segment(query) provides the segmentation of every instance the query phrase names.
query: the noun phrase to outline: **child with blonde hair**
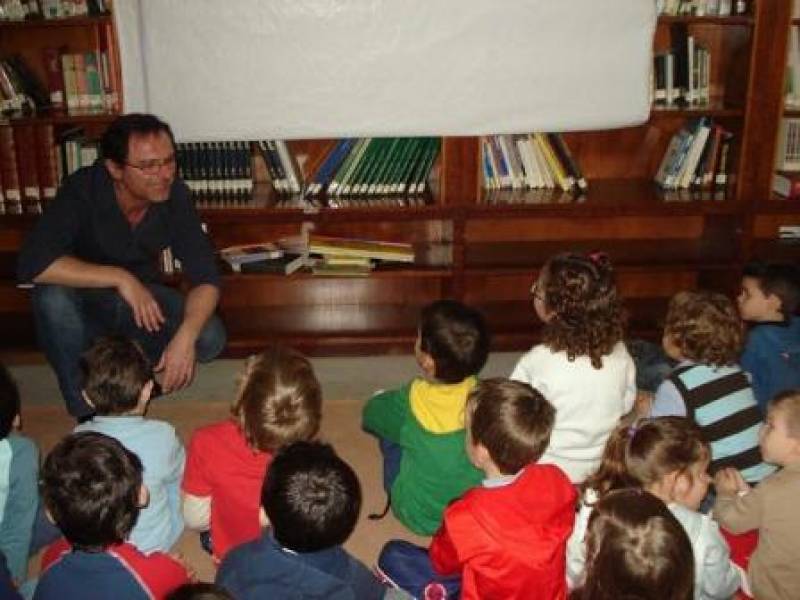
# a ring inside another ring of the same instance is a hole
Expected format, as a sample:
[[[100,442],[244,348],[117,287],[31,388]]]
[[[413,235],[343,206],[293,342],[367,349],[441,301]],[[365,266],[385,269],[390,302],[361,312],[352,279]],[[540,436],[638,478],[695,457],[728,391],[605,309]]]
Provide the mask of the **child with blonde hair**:
[[[601,253],[583,254],[565,253],[552,257],[541,271],[531,290],[535,312],[543,323],[542,341],[521,358],[510,377],[528,384],[541,392],[556,409],[556,419],[550,443],[540,462],[556,464],[564,470],[573,483],[579,484],[598,466],[606,440],[621,416],[632,410],[636,394],[634,363],[623,342],[623,319],[612,267],[608,257]]]
[[[195,430],[190,442],[182,487],[184,494],[183,514],[188,527],[201,531],[210,530],[212,556],[219,562],[232,547],[259,537],[261,530],[259,518],[261,486],[274,453],[282,447],[293,442],[311,440],[318,434],[321,420],[321,388],[308,359],[296,351],[278,346],[270,346],[260,354],[246,360],[230,419]]]
[[[722,469],[715,478],[717,496],[713,512],[722,527],[734,534],[741,534],[757,528],[759,537],[755,551],[749,559],[748,575],[754,598],[767,598],[794,599],[800,597],[800,520],[797,510],[797,503],[800,496],[800,390],[789,390],[777,395],[769,404],[766,424],[760,434],[760,447],[765,460],[782,468],[767,478],[753,489],[735,469]]]
[[[724,467],[734,467],[740,470],[746,482],[757,483],[775,469],[763,461],[759,450],[758,433],[763,421],[748,377],[737,363],[743,344],[742,322],[732,301],[722,294],[704,291],[682,291],[671,298],[666,319],[662,343],[667,354],[678,364],[656,391],[650,412],[651,417],[674,415],[687,417],[698,425],[711,449],[711,474]]]
[[[597,503],[590,519],[586,540],[588,560],[587,575],[584,584],[569,595],[570,600],[688,600],[693,597],[693,579],[692,550],[686,535],[680,524],[658,498],[641,490],[624,489],[610,493]]]
[[[620,425],[609,438],[600,468],[585,482],[584,502],[580,509],[573,532],[567,547],[568,578],[574,587],[583,583],[586,556],[583,542],[590,516],[597,503],[615,490],[632,487],[645,490],[663,501],[684,529],[690,541],[695,561],[695,599],[730,598],[741,584],[741,576],[737,567],[731,562],[727,545],[714,521],[697,510],[706,494],[709,483],[707,472],[710,454],[708,446],[703,440],[700,432],[688,419],[677,417],[662,417]]]

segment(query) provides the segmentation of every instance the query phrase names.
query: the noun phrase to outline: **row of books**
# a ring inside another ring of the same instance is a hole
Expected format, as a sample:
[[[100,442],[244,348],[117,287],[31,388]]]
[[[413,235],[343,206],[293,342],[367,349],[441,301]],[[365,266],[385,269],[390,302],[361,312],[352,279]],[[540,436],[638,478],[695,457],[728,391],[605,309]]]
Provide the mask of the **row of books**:
[[[577,162],[560,134],[535,132],[531,134],[501,135],[486,136],[481,139],[481,160],[483,175],[483,186],[486,190],[559,188],[567,192],[581,193],[587,189],[588,184]]]
[[[80,16],[97,16],[109,13],[109,2],[105,0],[0,0],[0,20],[14,20],[54,19]]]
[[[317,200],[323,196],[329,206],[336,206],[347,202],[346,198],[392,196],[422,196],[430,191],[429,177],[440,150],[441,140],[437,137],[403,138],[377,138],[339,139],[324,156],[317,168],[313,169],[304,188],[305,197]],[[274,162],[282,156],[271,153],[267,160]],[[292,169],[291,160],[281,166]]]
[[[253,186],[251,163],[251,142],[243,141],[225,141],[223,142],[184,142],[176,144],[176,159],[179,176],[195,194],[196,201],[209,198],[246,197],[252,192]]]
[[[672,40],[672,49],[664,52],[656,52],[653,57],[653,68],[651,72],[651,101],[655,106],[694,105],[704,105],[710,102],[710,71],[711,57],[708,49],[698,44],[693,35],[684,35],[685,31],[680,28],[674,28]]]
[[[776,169],[786,171],[800,171],[800,118],[794,117],[783,117],[780,122],[776,154]]]
[[[749,8],[749,2],[746,0],[657,0],[657,10],[659,14],[671,16],[689,15],[694,16],[722,16],[741,15],[748,14]]]
[[[732,133],[708,117],[701,117],[687,121],[686,125],[672,137],[655,177],[655,181],[664,189],[670,190],[681,189],[705,189],[724,188],[729,182],[729,173],[731,157],[731,147],[734,137]]]
[[[72,128],[62,132],[56,139],[53,124],[16,123],[12,125],[0,125],[0,214],[40,214],[44,204],[55,197],[57,188],[63,177],[95,161],[99,154],[98,143],[87,139],[81,128]]]

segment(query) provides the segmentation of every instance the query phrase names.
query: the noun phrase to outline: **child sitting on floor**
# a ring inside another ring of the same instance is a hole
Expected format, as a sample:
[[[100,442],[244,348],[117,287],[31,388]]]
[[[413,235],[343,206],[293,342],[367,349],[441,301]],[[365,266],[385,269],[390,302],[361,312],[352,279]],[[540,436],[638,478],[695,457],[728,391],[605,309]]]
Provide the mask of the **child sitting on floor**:
[[[188,527],[201,531],[210,530],[212,556],[218,563],[233,546],[258,538],[261,531],[259,520],[260,492],[263,480],[275,452],[283,446],[298,440],[311,440],[317,435],[321,420],[321,389],[310,362],[303,355],[289,348],[271,346],[261,353],[246,360],[232,411],[232,418],[197,429],[191,438],[182,488],[184,492],[183,514]]]
[[[735,534],[757,529],[759,533],[758,545],[749,560],[748,573],[750,585],[755,598],[777,598],[786,600],[800,598],[800,515],[797,504],[800,497],[800,389],[780,393],[769,405],[767,420],[760,437],[760,447],[765,460],[782,468],[752,489],[735,469],[722,469],[715,478],[717,496],[713,512],[722,527]]]
[[[229,552],[223,561],[217,574],[216,582],[227,590],[238,600],[258,600],[266,598],[326,598],[342,600],[367,600],[387,597],[404,598],[381,584],[368,568],[348,554],[342,547],[356,526],[361,505],[361,490],[356,474],[328,445],[315,442],[297,442],[278,451],[266,476],[261,495],[261,521],[266,529],[259,539],[241,545]]]
[[[621,425],[613,432],[608,441],[601,466],[585,483],[584,502],[580,509],[574,530],[567,546],[567,575],[573,587],[583,583],[586,558],[584,540],[588,521],[598,502],[615,490],[628,487],[641,488],[661,499],[685,530],[688,536],[695,561],[695,599],[711,600],[731,597],[741,585],[741,572],[731,561],[727,545],[714,521],[697,510],[706,494],[709,482],[707,471],[710,453],[698,428],[687,419],[679,417],[662,417]]]
[[[95,431],[113,437],[138,456],[144,467],[144,481],[149,491],[149,504],[140,511],[139,517],[130,537],[130,542],[142,552],[169,551],[178,540],[184,527],[180,503],[180,484],[185,462],[184,448],[173,426],[164,421],[145,418],[154,383],[151,364],[135,341],[120,336],[98,338],[81,358],[80,364],[83,377],[83,399],[96,411],[91,419],[77,426],[74,432]]]
[[[6,367],[0,362],[0,481],[0,548],[0,552],[4,555],[11,578],[19,584],[23,582],[26,576],[33,531],[39,505],[38,481],[39,453],[35,443],[18,432],[21,423],[20,412],[20,396],[17,386]]]
[[[145,555],[125,541],[136,523],[140,509],[148,503],[148,492],[142,477],[142,462],[114,438],[95,432],[83,432],[70,435],[57,444],[47,457],[42,469],[41,481],[44,504],[48,513],[65,536],[46,549],[42,562],[42,571],[33,600],[96,600],[146,598],[163,600],[167,594],[189,580],[189,572],[178,560],[160,551]]]
[[[377,393],[367,403],[363,411],[362,424],[364,429],[378,437],[384,458],[384,486],[389,496],[392,510],[400,522],[412,531],[421,535],[430,535],[438,529],[443,511],[449,502],[480,481],[480,472],[471,465],[464,448],[464,408],[467,396],[477,383],[477,375],[487,360],[489,348],[489,336],[480,313],[456,301],[442,300],[423,307],[415,349],[416,359],[424,375],[398,389]]]
[[[565,471],[573,483],[579,484],[598,466],[606,439],[622,416],[632,409],[636,396],[635,367],[623,341],[623,319],[612,267],[607,256],[601,253],[584,254],[564,253],[552,257],[541,271],[531,290],[535,312],[544,325],[541,344],[535,346],[521,358],[511,374],[512,379],[525,382],[541,392],[556,409],[556,419],[550,443],[540,462],[556,464]]]
[[[569,600],[692,600],[694,578],[691,546],[685,532],[675,518],[659,499],[641,490],[622,489],[608,494],[596,504],[589,522],[586,540],[587,574],[583,585],[570,594]],[[730,596],[715,596],[721,599]]]
[[[751,325],[741,359],[741,368],[750,373],[753,390],[759,405],[765,414],[768,402],[779,392],[789,389],[800,388],[800,319],[794,314],[800,304],[800,274],[794,265],[774,263],[769,264],[751,263],[744,270],[738,302],[741,317]]]
[[[524,383],[497,378],[483,381],[470,393],[467,403],[467,452],[473,463],[485,473],[483,484],[468,491],[445,509],[443,524],[426,550],[401,541],[393,541],[385,546],[379,559],[379,568],[387,579],[419,598],[429,598],[435,588],[447,590],[454,598],[460,583],[462,599],[501,598],[505,599],[564,598],[566,594],[565,569],[565,545],[573,526],[576,491],[558,466],[537,463],[548,444],[555,417],[555,410],[540,393]]]
[[[679,363],[668,377],[657,389],[650,412],[651,417],[674,415],[687,417],[698,425],[711,449],[710,471],[712,475],[720,468],[731,466],[741,470],[746,482],[757,483],[775,469],[763,461],[758,446],[758,433],[763,420],[747,376],[737,363],[742,346],[743,336],[740,318],[732,302],[723,294],[701,291],[684,291],[677,294],[670,300],[662,342],[666,353]]]

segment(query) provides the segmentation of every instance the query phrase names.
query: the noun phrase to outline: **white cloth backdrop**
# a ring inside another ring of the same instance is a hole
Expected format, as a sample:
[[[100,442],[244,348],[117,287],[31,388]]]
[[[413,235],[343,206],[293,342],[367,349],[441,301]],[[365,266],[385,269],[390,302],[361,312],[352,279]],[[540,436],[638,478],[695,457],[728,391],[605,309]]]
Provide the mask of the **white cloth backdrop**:
[[[649,77],[656,16],[654,0],[114,0],[121,52],[125,111],[151,111],[168,120],[181,140],[333,137],[379,135],[467,135],[541,130],[558,131],[620,127],[644,122],[649,113]]]

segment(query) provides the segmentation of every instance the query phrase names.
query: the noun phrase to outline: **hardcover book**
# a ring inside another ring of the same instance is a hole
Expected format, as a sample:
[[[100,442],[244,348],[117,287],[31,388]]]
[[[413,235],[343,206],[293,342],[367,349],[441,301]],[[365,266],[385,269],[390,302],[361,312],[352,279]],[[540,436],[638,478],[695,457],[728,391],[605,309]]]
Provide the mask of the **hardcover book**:
[[[358,239],[339,238],[316,235],[310,235],[308,242],[308,251],[315,254],[343,256],[354,256],[375,259],[410,263],[414,261],[414,253],[413,248],[410,244]]]

